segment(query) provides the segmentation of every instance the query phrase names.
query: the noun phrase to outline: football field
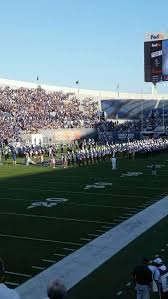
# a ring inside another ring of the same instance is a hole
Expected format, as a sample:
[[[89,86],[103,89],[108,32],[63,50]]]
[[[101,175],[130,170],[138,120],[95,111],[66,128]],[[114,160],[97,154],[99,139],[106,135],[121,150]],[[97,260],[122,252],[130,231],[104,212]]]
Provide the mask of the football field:
[[[60,167],[53,169],[49,167],[14,165],[6,164],[0,167],[0,255],[6,263],[6,281],[10,287],[17,287],[27,280],[74,252],[89,242],[102,235],[109,230],[167,195],[168,153],[162,153],[146,159],[138,159],[132,160],[121,158],[117,160],[117,171],[112,173],[110,161],[88,166],[64,169]],[[166,231],[168,221],[166,217],[122,250],[69,291],[67,298],[103,298],[108,297],[115,298],[130,298],[134,296],[131,278],[132,267],[140,261],[142,257],[147,255],[152,258],[156,255],[167,256],[168,246],[168,239]],[[150,165],[155,161],[159,166],[156,176],[152,176]]]

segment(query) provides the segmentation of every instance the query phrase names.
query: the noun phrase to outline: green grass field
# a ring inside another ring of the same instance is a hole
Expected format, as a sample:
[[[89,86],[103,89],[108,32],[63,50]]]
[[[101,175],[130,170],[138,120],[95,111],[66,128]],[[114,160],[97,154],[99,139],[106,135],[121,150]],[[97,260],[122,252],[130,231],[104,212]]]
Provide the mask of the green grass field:
[[[117,159],[117,171],[113,173],[109,162],[81,167],[68,168],[64,170],[60,167],[53,169],[49,167],[14,165],[3,164],[0,168],[0,255],[4,260],[6,265],[6,279],[10,287],[16,287],[69,254],[78,249],[106,231],[135,214],[167,194],[168,154],[164,153],[147,159],[130,160],[125,158]],[[132,285],[130,286],[132,269],[141,259],[145,255],[153,257],[157,254],[166,257],[168,250],[167,223],[168,219],[166,218],[141,236],[82,281],[68,293],[67,298],[74,299],[91,298],[95,299],[114,298],[131,298],[135,296]],[[27,209],[33,202],[43,201],[48,198],[66,198],[68,201],[49,208],[40,206]],[[86,185],[104,181],[113,184],[103,189],[84,189]],[[155,161],[166,166],[158,169],[156,177],[151,176],[151,169],[146,167]],[[140,171],[144,174],[137,177],[120,177],[123,173],[129,171]]]

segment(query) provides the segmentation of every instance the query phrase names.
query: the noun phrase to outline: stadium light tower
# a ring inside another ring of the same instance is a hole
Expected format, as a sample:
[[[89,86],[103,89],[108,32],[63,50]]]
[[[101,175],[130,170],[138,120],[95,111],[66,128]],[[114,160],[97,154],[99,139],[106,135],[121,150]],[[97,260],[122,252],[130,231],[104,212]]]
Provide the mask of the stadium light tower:
[[[78,89],[78,95],[79,93],[79,81],[78,79],[75,83]]]
[[[143,101],[141,96],[141,132],[143,135]],[[142,95],[142,94],[141,93],[141,95]]]
[[[116,88],[117,90],[117,96],[119,99],[120,93],[120,84],[118,83]]]
[[[36,79],[37,84],[37,88],[41,87],[40,86],[39,81],[39,76],[37,76]]]

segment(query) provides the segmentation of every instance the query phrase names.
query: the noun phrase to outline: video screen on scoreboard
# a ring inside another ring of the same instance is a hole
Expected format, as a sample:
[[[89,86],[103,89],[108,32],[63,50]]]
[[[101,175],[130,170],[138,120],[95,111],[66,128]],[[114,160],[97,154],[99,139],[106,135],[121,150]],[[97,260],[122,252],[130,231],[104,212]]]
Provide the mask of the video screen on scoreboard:
[[[168,76],[168,40],[164,40],[163,42],[162,40],[162,62],[163,60],[162,65],[162,71],[164,76]]]
[[[168,81],[168,41],[167,39],[165,40],[149,41],[144,43],[144,64],[145,78],[145,82],[153,82]]]

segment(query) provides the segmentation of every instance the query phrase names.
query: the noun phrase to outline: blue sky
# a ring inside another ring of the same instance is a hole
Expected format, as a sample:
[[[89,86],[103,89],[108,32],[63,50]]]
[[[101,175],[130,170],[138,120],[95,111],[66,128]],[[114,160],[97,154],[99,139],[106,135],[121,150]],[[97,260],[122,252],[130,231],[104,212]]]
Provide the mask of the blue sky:
[[[79,80],[81,88],[108,90],[115,90],[118,83],[120,84],[120,91],[136,92],[140,92],[141,88],[145,92],[151,92],[151,84],[144,83],[143,56],[143,45],[145,33],[168,32],[168,23],[167,18],[168,4],[168,0],[163,0],[159,2],[155,0],[103,0],[64,0],[60,1],[54,0],[7,0],[1,1],[0,18],[0,37],[1,43],[0,54],[0,77],[5,78],[18,80],[35,81],[38,74],[41,83],[45,83],[63,86],[75,86],[75,81]],[[159,90],[164,92],[168,91],[168,83],[160,84]]]

